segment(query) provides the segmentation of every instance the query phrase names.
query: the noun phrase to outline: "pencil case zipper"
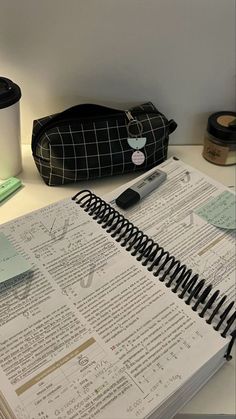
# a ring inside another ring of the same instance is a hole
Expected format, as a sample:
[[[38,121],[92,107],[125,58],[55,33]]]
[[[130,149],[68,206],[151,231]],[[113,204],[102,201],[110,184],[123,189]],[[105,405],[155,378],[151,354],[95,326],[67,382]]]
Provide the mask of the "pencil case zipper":
[[[127,122],[135,121],[135,117],[144,113],[144,111],[136,111],[135,114],[136,115],[132,115],[131,111],[126,110],[128,111],[123,111],[112,114],[103,115],[95,116],[90,116],[81,118],[73,117],[64,117],[59,115],[54,118],[48,122],[40,129],[32,140],[32,151],[34,156],[36,152],[37,143],[38,141],[46,131],[50,129],[58,126],[62,126],[67,123],[75,123],[80,124],[84,123],[88,121],[93,122],[100,120],[110,119],[115,118],[122,116],[127,118]],[[154,114],[159,115],[159,113],[154,111],[152,112],[147,112],[150,114]]]

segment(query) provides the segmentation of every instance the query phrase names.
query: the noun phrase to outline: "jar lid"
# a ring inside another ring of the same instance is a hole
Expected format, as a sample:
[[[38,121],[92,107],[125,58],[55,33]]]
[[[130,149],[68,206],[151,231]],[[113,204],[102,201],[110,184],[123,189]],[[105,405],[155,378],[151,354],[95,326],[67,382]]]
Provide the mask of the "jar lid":
[[[21,97],[21,91],[18,85],[12,82],[11,80],[4,77],[0,77],[0,109],[6,108],[18,102]]]
[[[228,111],[223,111],[212,114],[208,119],[207,131],[216,138],[217,138],[226,142],[231,143],[236,143],[236,112]]]

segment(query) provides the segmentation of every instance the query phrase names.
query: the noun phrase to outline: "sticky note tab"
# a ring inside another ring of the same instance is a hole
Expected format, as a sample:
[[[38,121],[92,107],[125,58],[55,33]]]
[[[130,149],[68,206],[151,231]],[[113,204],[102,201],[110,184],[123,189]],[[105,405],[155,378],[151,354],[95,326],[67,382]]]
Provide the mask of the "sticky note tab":
[[[212,199],[205,204],[201,207],[197,208],[194,212],[206,221],[211,224],[215,226],[223,229],[227,229],[231,230],[236,229],[236,196],[228,191],[225,191],[216,197]]]
[[[0,283],[12,278],[29,270],[31,266],[16,250],[4,234],[0,233]]]

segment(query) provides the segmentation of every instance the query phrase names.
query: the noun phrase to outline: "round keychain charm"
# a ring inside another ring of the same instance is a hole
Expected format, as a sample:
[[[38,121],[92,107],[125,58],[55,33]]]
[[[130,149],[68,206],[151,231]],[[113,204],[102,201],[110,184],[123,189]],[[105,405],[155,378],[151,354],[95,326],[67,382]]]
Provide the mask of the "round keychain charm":
[[[142,136],[143,131],[143,127],[141,122],[135,119],[134,119],[129,122],[128,126],[128,130],[129,138],[127,138],[128,143],[130,147],[137,151],[132,154],[131,158],[133,163],[138,166],[143,164],[145,160],[145,156],[143,152],[139,151],[145,146],[146,142],[146,138]]]
[[[139,151],[135,151],[132,155],[131,158],[133,163],[138,166],[143,164],[145,160],[145,156],[143,152]]]

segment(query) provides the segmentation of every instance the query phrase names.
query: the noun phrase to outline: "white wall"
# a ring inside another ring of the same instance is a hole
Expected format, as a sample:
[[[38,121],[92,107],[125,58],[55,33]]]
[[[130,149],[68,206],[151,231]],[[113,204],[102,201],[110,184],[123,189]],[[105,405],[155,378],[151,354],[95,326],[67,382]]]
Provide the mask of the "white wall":
[[[170,118],[174,117],[180,126],[171,137],[172,143],[197,143],[202,142],[207,116],[212,112],[225,109],[235,109],[235,0],[57,0],[0,0],[0,74],[11,78],[21,86],[23,94],[21,103],[22,129],[22,142],[30,143],[32,119],[62,110],[66,107],[83,102],[93,102],[124,106],[150,100]]]

